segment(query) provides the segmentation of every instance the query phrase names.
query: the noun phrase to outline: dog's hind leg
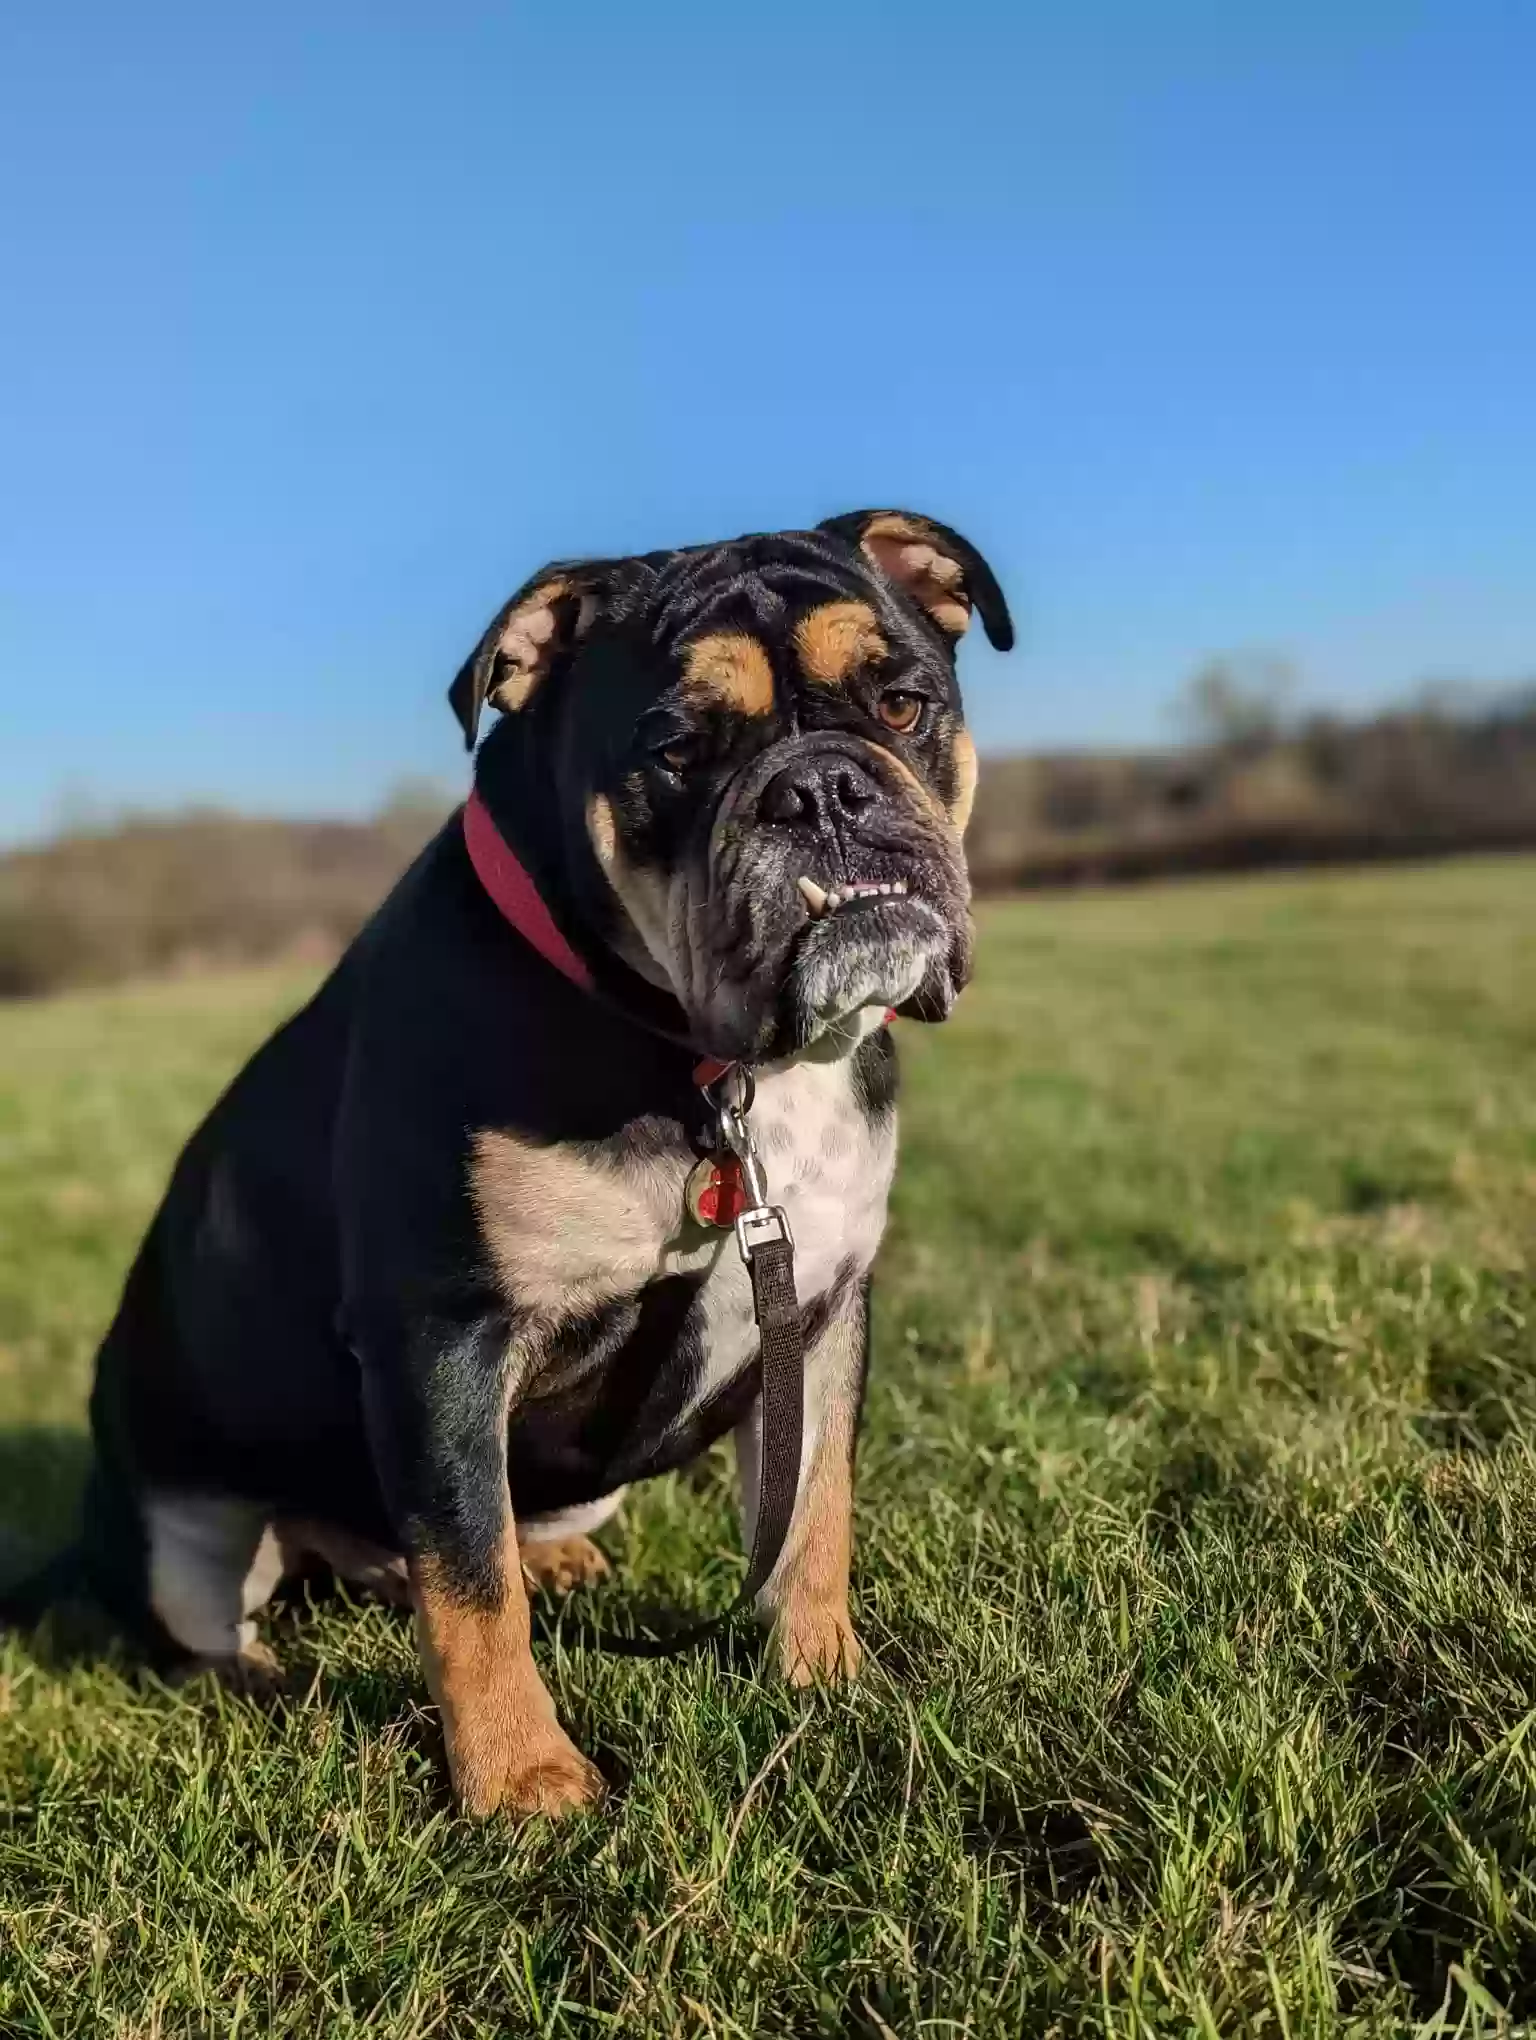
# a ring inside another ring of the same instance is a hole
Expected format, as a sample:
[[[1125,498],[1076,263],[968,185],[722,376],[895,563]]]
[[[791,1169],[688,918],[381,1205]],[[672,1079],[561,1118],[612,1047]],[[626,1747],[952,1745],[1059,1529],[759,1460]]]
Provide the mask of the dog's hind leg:
[[[161,1494],[150,1498],[146,1510],[149,1539],[149,1600],[155,1616],[174,1642],[194,1657],[236,1677],[258,1681],[276,1674],[276,1658],[257,1637],[253,1617],[266,1604],[282,1575],[282,1549],[262,1507],[233,1497]]]
[[[313,1519],[282,1518],[274,1526],[282,1552],[283,1576],[301,1574],[309,1560],[318,1559],[340,1580],[395,1607],[410,1607],[409,1582],[405,1558],[351,1532]]]
[[[523,1573],[538,1587],[562,1593],[604,1577],[610,1570],[608,1559],[588,1534],[616,1514],[626,1489],[621,1488],[590,1503],[544,1516],[521,1518],[518,1523],[519,1554]]]

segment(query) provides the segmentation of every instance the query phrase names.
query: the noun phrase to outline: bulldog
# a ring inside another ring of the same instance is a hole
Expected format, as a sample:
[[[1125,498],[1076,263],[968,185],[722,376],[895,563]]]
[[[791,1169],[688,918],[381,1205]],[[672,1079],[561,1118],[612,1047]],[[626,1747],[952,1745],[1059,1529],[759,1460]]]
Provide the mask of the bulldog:
[[[787,1511],[753,1604],[791,1681],[851,1676],[860,1656],[849,1612],[853,1463],[867,1363],[869,1273],[882,1233],[897,1144],[891,1014],[942,1021],[971,973],[972,937],[962,840],[977,775],[955,675],[955,649],[975,609],[994,647],[1010,647],[1013,625],[993,571],[958,533],[923,516],[884,509],[716,545],[546,567],[506,601],[448,691],[470,749],[488,709],[500,714],[475,756],[472,794],[405,875],[310,1002],[259,1049],[185,1145],[99,1354],[91,1407],[93,1459],[77,1556],[92,1589],[155,1650],[254,1676],[275,1669],[253,1620],[283,1575],[311,1559],[410,1606],[458,1800],[468,1812],[558,1813],[596,1800],[603,1779],[562,1730],[531,1650],[529,1586],[570,1587],[606,1570],[592,1537],[631,1484],[679,1467],[734,1432],[749,1545],[763,1491],[763,1309],[731,1229],[716,1083],[733,1077],[761,1183],[794,1247],[791,1330],[803,1359]]]

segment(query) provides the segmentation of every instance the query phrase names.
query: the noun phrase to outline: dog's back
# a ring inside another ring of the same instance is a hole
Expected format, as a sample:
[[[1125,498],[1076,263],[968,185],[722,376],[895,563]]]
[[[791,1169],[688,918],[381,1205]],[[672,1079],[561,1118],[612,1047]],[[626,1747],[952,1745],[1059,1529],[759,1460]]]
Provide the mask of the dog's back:
[[[148,1539],[141,1498],[155,1490],[241,1492],[248,1487],[259,1454],[261,1487],[283,1466],[301,1493],[320,1477],[373,1520],[379,1508],[364,1456],[342,1444],[358,1432],[355,1383],[334,1329],[339,1277],[333,1207],[323,1194],[349,1029],[354,965],[349,954],[308,1004],[258,1049],[187,1142],[140,1249],[98,1357],[91,1407],[93,1464],[85,1505],[82,1554],[89,1586],[120,1620],[142,1629],[146,1624]]]

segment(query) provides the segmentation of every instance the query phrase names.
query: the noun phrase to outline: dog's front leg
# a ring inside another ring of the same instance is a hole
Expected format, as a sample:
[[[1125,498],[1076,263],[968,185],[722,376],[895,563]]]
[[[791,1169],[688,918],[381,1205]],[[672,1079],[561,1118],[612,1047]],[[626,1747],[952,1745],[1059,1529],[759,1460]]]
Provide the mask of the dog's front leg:
[[[517,1369],[517,1348],[504,1320],[491,1318],[469,1325],[431,1320],[391,1334],[375,1326],[360,1342],[369,1433],[388,1505],[406,1550],[418,1641],[430,1691],[440,1711],[453,1784],[465,1811],[482,1816],[497,1811],[556,1814],[594,1802],[604,1782],[562,1730],[531,1653],[530,1617],[508,1487],[506,1448],[509,1398]]]
[[[854,1460],[867,1362],[868,1314],[866,1285],[855,1285],[806,1357],[804,1442],[795,1511],[783,1554],[758,1599],[757,1613],[772,1629],[771,1648],[781,1673],[794,1684],[854,1676],[862,1657],[849,1612]],[[750,1549],[757,1511],[761,1431],[759,1403],[736,1428],[744,1539]]]

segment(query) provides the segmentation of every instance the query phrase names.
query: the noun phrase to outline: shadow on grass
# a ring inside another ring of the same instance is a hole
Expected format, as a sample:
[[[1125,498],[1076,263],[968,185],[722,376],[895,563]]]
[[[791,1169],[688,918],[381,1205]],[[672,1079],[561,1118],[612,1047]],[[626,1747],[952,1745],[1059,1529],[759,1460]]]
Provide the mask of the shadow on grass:
[[[1062,1906],[1101,1887],[1107,1875],[1099,1833],[1076,1802],[1060,1801],[1025,1807],[993,1801],[977,1804],[962,1820],[962,1844],[968,1853],[988,1867],[1011,1877],[1023,1893]]]
[[[29,1633],[38,1659],[58,1668],[84,1660],[121,1660],[124,1651],[108,1618],[72,1591],[63,1559],[76,1528],[80,1498],[89,1464],[90,1442],[84,1430],[51,1425],[19,1425],[0,1429],[0,1624]]]
[[[1374,1970],[1391,1974],[1407,1993],[1416,2018],[1431,2022],[1457,1995],[1459,1976],[1468,1969],[1499,2002],[1510,2019],[1524,2022],[1536,2011],[1536,1933],[1519,1907],[1511,1906],[1501,1934],[1490,1935],[1458,1881],[1444,1841],[1444,1808],[1418,1803],[1409,1793],[1378,1817],[1379,1878],[1376,1891],[1347,1910],[1335,1929],[1340,1950],[1365,1957],[1364,1976]],[[1525,1880],[1520,1820],[1501,1808],[1504,1818],[1493,1820],[1479,1839],[1508,1891],[1518,1891]],[[1340,2010],[1351,2010],[1353,1994],[1346,1978]]]
[[[545,1592],[532,1597],[533,1642],[557,1645],[569,1654],[581,1650],[630,1660],[660,1660],[674,1655],[689,1659],[706,1658],[730,1673],[754,1672],[759,1666],[764,1639],[748,1614],[739,1614],[732,1622],[693,1638],[693,1631],[710,1618],[683,1616],[674,1604],[634,1596],[619,1587],[590,1600],[584,1595],[562,1598]]]
[[[18,1425],[0,1428],[0,1581],[9,1579],[17,1567],[12,1564],[11,1549],[13,1545],[26,1564],[65,1542],[73,1530],[90,1457],[90,1441],[84,1429],[54,1425]]]
[[[31,1654],[52,1671],[84,1663],[129,1668],[134,1654],[117,1625],[74,1584],[68,1556],[90,1458],[90,1442],[84,1430],[46,1425],[0,1428],[0,1628],[13,1628],[26,1636]]]

